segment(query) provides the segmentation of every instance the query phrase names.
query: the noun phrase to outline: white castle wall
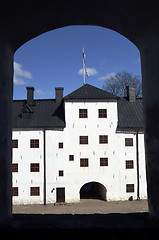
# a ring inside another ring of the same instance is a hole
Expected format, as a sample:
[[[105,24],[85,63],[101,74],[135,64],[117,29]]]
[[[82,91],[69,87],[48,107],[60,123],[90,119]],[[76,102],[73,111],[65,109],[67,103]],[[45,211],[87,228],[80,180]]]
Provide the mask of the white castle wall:
[[[18,139],[18,148],[13,148],[12,153],[13,153],[12,162],[14,163],[18,163],[18,172],[14,172],[12,175],[12,183],[13,187],[18,187],[19,196],[14,196],[13,199],[13,203],[16,204],[26,204],[39,203],[43,203],[43,172],[44,174],[43,165],[43,131],[30,131],[26,130],[28,131],[13,131],[12,138],[13,139]],[[40,196],[30,196],[30,187],[40,187]],[[39,163],[40,165],[40,172],[30,172],[30,163]],[[30,139],[39,139],[39,148],[30,148]]]
[[[80,189],[85,183],[92,182],[98,182],[104,185],[106,189],[107,200],[127,200],[131,195],[135,200],[137,197],[137,181],[136,158],[136,134],[116,133],[117,125],[117,102],[65,102],[65,114],[66,128],[63,130],[46,130],[45,134],[46,138],[46,197],[47,203],[52,203],[56,202],[56,188],[62,187],[65,188],[65,202],[74,202],[80,200]],[[43,203],[44,199],[44,177],[43,130],[39,131],[13,131],[13,139],[18,139],[18,149],[13,149],[13,163],[19,163],[19,173],[13,173],[13,187],[19,186],[19,196],[13,198],[13,204],[25,203]],[[144,135],[139,133],[139,156],[140,198],[146,198],[146,181],[145,164],[144,141]],[[30,196],[30,186],[40,186],[40,196]],[[30,139],[39,139],[40,143],[40,148],[30,149]],[[30,163],[40,163],[40,172],[30,172]],[[79,118],[79,109],[88,108],[88,118]],[[107,109],[107,118],[98,118],[98,109]],[[99,135],[108,135],[108,144],[99,144]],[[79,136],[88,136],[88,145],[79,145]],[[89,158],[89,167],[80,167],[80,158]],[[125,169],[125,160],[134,160],[134,169]],[[126,184],[134,184],[135,188],[134,193],[126,193]],[[100,157],[108,157],[108,166],[100,167]],[[125,147],[125,138],[133,138],[133,147]],[[64,177],[59,176],[59,170],[64,170]],[[63,150],[58,147],[59,142],[63,142]],[[69,155],[74,155],[74,161],[69,161]]]

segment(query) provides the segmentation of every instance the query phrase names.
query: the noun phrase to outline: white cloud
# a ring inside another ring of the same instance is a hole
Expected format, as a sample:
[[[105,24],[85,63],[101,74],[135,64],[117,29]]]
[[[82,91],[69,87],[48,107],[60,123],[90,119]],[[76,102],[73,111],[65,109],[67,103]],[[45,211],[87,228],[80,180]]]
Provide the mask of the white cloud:
[[[16,77],[15,75],[14,77],[14,84],[17,85],[25,85],[27,82],[21,79]]]
[[[43,90],[39,89],[37,89],[36,91],[35,89],[35,94],[39,96],[42,95],[46,94],[45,93]]]
[[[86,70],[89,76],[93,76],[98,74],[97,70],[94,68],[86,68]],[[83,75],[83,69],[80,69],[78,72],[79,75]]]
[[[117,74],[114,72],[110,72],[112,73],[107,73],[106,75],[99,78],[97,79],[102,81],[106,80],[106,81],[110,79],[111,78],[112,78]]]
[[[30,72],[23,69],[23,66],[21,64],[14,61],[14,84],[17,85],[25,85],[27,82],[22,78],[31,79],[32,77],[32,76]]]

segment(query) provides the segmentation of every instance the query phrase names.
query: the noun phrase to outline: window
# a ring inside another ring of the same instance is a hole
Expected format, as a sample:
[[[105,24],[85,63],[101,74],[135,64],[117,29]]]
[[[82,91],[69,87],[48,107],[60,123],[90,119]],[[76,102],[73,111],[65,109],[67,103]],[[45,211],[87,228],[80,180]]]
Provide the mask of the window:
[[[74,155],[69,155],[69,161],[74,161]]]
[[[59,177],[63,177],[64,175],[64,171],[63,170],[59,170]]]
[[[133,138],[125,138],[125,146],[133,146]]]
[[[80,167],[88,167],[88,158],[81,158],[80,161]]]
[[[12,140],[12,148],[18,148],[18,140]]]
[[[39,168],[39,163],[31,163],[30,166],[30,172],[39,172],[40,171]]]
[[[108,166],[108,158],[100,158],[100,166]]]
[[[79,109],[79,118],[87,118],[88,116],[87,109]]]
[[[108,135],[100,135],[99,138],[99,143],[102,144],[107,144],[108,142]]]
[[[98,118],[107,118],[107,109],[98,109]]]
[[[25,119],[29,119],[31,116],[31,112],[22,112],[22,118]]]
[[[80,136],[80,144],[88,144],[88,136]]]
[[[133,169],[134,167],[134,161],[132,160],[126,160],[126,169]]]
[[[30,107],[26,104],[23,108],[22,111],[22,117],[23,119],[27,119],[31,118],[31,114],[33,113]]]
[[[40,187],[30,187],[30,196],[40,196]]]
[[[30,148],[39,148],[39,139],[31,139],[30,142]]]
[[[17,163],[13,163],[12,166],[12,172],[18,172],[18,164]]]
[[[132,192],[134,192],[134,184],[126,184],[126,191],[127,193]]]
[[[18,196],[18,187],[13,187],[12,190],[12,196]]]
[[[63,142],[59,142],[59,148],[62,149],[63,147]]]

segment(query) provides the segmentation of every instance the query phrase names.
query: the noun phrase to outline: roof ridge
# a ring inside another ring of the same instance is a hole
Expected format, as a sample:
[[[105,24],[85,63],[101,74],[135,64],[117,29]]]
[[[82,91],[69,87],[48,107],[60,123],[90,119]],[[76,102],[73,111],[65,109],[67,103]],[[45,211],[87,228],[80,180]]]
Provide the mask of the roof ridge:
[[[84,85],[77,89],[72,92],[64,97],[64,100],[73,99],[118,99],[118,97],[113,94],[108,92],[104,90],[89,84],[84,84]]]

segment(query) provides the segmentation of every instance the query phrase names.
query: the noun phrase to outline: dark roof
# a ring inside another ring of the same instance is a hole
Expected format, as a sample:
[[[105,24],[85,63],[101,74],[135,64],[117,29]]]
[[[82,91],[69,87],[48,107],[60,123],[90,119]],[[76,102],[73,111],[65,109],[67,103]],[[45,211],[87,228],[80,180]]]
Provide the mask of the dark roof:
[[[128,130],[130,129],[143,130],[144,123],[143,122],[143,112],[142,99],[136,99],[136,101],[134,102],[129,102],[127,98],[120,98],[117,103],[118,109],[118,125],[117,130]]]
[[[25,128],[54,128],[64,128],[65,126],[65,119],[63,101],[59,103],[54,99],[45,99],[43,100],[34,100],[34,104],[33,106],[29,106],[26,104],[26,100],[17,100],[13,101],[13,129],[16,128],[20,128],[18,129]]]
[[[88,84],[86,84],[71,93],[64,97],[64,100],[83,100],[87,99],[92,100],[102,100],[100,99],[106,100],[104,99],[114,100],[118,99],[118,97],[104,90],[102,90],[98,88]]]
[[[19,129],[32,128],[36,129],[40,128],[53,129],[64,129],[65,125],[64,99],[65,101],[74,100],[72,101],[90,100],[117,101],[118,113],[118,122],[117,131],[138,130],[143,130],[143,116],[142,99],[138,99],[134,102],[129,102],[127,98],[119,98],[116,96],[105,91],[90,85],[86,84],[68,95],[64,97],[62,101],[57,101],[53,99],[34,100],[33,105],[28,105],[26,100],[13,100],[13,129]]]

